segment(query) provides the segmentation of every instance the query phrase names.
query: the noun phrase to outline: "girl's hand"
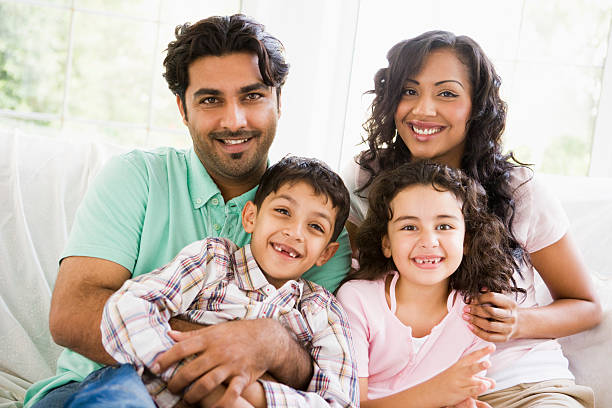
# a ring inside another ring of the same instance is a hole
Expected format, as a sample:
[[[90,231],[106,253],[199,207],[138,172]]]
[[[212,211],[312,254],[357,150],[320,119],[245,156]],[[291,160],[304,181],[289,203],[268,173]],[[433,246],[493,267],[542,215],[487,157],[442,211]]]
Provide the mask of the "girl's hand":
[[[519,318],[519,309],[515,300],[509,296],[499,293],[485,291],[476,298],[471,301],[469,305],[465,306],[463,318],[468,322],[468,326],[476,335],[485,340],[492,342],[505,342],[518,336]]]
[[[462,408],[473,407],[486,407],[486,405],[476,405],[476,397],[496,385],[494,380],[476,375],[491,366],[489,360],[479,361],[494,351],[495,347],[490,345],[464,356],[453,365],[439,374],[435,376],[426,382],[437,396],[444,404],[448,404]]]

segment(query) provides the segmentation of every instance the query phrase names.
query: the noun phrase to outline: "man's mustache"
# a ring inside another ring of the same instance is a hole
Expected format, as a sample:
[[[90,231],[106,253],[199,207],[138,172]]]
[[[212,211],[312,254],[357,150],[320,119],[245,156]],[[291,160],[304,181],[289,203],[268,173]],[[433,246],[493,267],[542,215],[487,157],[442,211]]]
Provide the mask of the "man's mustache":
[[[209,136],[214,139],[245,139],[259,136],[261,133],[261,131],[253,130],[242,130],[234,131],[224,130],[226,131],[221,131],[209,132]]]

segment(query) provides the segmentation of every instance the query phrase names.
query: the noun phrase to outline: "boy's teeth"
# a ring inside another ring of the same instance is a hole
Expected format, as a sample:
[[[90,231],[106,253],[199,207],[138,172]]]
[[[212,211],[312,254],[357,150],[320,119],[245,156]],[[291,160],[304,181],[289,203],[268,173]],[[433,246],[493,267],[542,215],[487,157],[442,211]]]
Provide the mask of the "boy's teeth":
[[[232,145],[234,144],[238,144],[246,142],[249,139],[225,139],[222,141],[226,144],[230,144]]]
[[[430,135],[438,132],[442,129],[440,128],[419,128],[415,126],[412,126],[412,127],[415,132],[415,133],[423,135]]]
[[[274,247],[277,251],[281,252],[285,252],[286,253],[293,258],[297,258],[298,254],[292,251],[287,251],[283,250],[280,246],[276,245],[274,245]]]

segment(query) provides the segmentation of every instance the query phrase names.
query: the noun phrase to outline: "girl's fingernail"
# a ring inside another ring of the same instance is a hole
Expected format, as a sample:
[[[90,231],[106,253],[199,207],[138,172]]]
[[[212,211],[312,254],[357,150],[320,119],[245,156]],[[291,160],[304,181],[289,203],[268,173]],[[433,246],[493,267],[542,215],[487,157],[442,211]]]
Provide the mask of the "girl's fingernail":
[[[466,313],[463,314],[463,319],[467,321],[471,320],[470,319],[470,315]]]
[[[464,310],[466,313],[470,313],[471,312],[471,308],[468,306],[467,305],[464,309]]]

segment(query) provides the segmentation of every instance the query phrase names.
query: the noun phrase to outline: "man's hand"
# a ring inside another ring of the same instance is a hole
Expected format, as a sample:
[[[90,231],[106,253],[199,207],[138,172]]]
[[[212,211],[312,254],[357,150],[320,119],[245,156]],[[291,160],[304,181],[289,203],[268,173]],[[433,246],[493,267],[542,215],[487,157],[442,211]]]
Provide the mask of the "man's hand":
[[[270,319],[258,319],[256,320],[238,320],[212,326],[189,332],[170,331],[171,336],[177,343],[173,347],[159,356],[155,361],[153,371],[160,373],[173,364],[191,356],[196,356],[183,365],[168,383],[168,390],[178,394],[184,391],[183,398],[189,403],[195,403],[200,401],[220,385],[224,384],[227,388],[223,396],[215,405],[220,406],[232,406],[245,389],[267,371],[284,383],[299,389],[309,382],[312,372],[312,365],[309,354],[299,346],[283,326],[277,321]]]

